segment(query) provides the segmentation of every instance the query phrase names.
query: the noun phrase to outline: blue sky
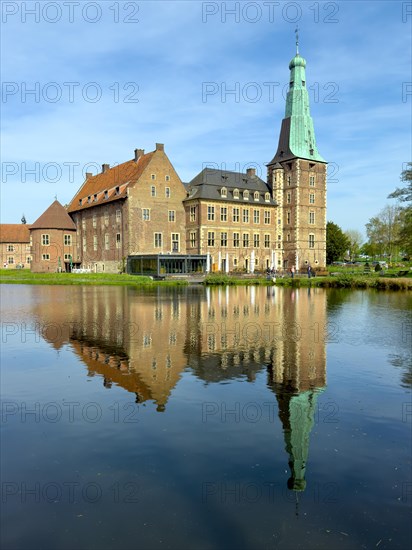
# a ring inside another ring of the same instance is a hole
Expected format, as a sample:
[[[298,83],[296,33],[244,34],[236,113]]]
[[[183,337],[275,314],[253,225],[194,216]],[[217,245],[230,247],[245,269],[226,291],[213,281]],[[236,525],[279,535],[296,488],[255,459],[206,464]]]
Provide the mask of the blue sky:
[[[101,163],[117,164],[132,158],[135,147],[153,151],[156,142],[165,143],[165,150],[183,181],[190,181],[207,163],[230,170],[243,170],[253,164],[265,179],[265,165],[274,156],[285,107],[284,87],[289,81],[288,63],[295,53],[295,25],[300,27],[300,51],[307,61],[307,82],[319,153],[329,162],[328,218],[345,229],[357,229],[365,235],[365,223],[388,202],[386,197],[399,183],[400,172],[411,157],[411,112],[412,98],[411,51],[412,3],[391,1],[355,2],[241,2],[153,1],[109,2],[2,2],[2,140],[1,223],[19,223],[23,212],[30,224],[57,198],[63,204],[68,203],[82,183],[84,171],[96,172]]]

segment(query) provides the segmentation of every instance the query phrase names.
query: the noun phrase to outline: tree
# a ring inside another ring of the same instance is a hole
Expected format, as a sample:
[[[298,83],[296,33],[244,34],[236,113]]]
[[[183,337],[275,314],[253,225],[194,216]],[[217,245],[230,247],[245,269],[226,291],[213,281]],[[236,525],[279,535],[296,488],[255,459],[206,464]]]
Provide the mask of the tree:
[[[380,211],[378,215],[370,219],[366,226],[366,232],[369,240],[369,244],[376,246],[376,249],[379,255],[387,254],[389,257],[389,261],[392,261],[392,257],[395,253],[399,238],[400,224],[400,208],[396,206],[387,205]]]
[[[332,222],[328,222],[326,228],[326,248],[327,264],[329,264],[343,257],[343,256],[349,247],[349,240],[345,235],[340,227],[336,224]]]
[[[412,163],[408,163],[406,169],[402,171],[400,178],[402,182],[406,182],[408,185],[402,188],[398,188],[387,197],[390,198],[396,198],[401,203],[407,203],[406,206],[399,206],[399,227],[397,243],[401,249],[401,251],[409,256],[412,256],[412,203],[412,177]]]
[[[361,233],[357,230],[353,229],[349,229],[344,233],[347,238],[349,242],[349,254],[352,261],[356,255],[358,255],[363,242],[363,237]]]

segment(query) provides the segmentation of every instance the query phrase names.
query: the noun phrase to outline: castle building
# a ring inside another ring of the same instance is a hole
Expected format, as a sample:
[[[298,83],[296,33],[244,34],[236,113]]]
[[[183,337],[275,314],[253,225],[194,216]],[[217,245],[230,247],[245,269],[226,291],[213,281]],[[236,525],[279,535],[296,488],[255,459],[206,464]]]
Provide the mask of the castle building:
[[[79,267],[98,272],[120,272],[154,275],[215,271],[227,272],[240,271],[253,272],[269,269],[302,270],[311,265],[314,269],[326,266],[326,162],[319,153],[316,144],[313,121],[310,114],[305,72],[306,62],[298,53],[298,44],[296,54],[289,64],[290,84],[276,154],[267,166],[267,182],[263,181],[252,167],[243,173],[205,168],[187,184],[183,183],[165,152],[163,144],[157,143],[154,151],[147,153],[142,149],[135,149],[134,158],[114,167],[103,163],[101,174],[86,174],[86,179],[66,209],[56,202],[30,228],[32,240],[32,271],[68,270]]]
[[[29,225],[23,224],[0,224],[0,231],[1,266],[9,268],[24,267],[30,267],[32,257],[31,253],[30,236]]]
[[[326,265],[326,175],[327,163],[320,155],[317,149],[313,123],[309,108],[309,97],[307,89],[305,72],[306,62],[299,54],[297,45],[297,54],[289,63],[290,80],[286,103],[285,117],[282,122],[278,146],[275,156],[267,166],[268,183],[279,206],[279,216],[281,220],[283,248],[284,252],[283,267],[287,269],[293,266],[300,269],[310,264],[314,267]]]

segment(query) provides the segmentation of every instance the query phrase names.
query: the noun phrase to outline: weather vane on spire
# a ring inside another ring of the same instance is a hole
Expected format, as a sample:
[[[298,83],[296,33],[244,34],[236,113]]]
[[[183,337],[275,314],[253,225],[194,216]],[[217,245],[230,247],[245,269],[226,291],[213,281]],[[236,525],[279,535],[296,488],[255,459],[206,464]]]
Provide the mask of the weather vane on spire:
[[[295,30],[296,36],[296,54],[299,55],[299,30],[298,25]]]

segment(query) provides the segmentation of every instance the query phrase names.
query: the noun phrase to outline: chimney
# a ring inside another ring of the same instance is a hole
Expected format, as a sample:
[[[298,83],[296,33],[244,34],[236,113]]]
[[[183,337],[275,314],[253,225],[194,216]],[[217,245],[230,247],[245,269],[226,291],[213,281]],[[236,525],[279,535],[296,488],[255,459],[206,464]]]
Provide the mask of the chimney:
[[[105,173],[108,169],[109,171],[110,165],[108,164],[103,164],[102,167],[102,173]]]
[[[160,143],[156,143],[156,151],[164,151],[164,144]]]
[[[254,168],[248,168],[247,171],[247,177],[250,178],[255,178],[256,176],[256,169]]]
[[[134,158],[135,162],[137,162],[141,156],[142,157],[144,154],[144,149],[135,149],[134,152]]]
[[[86,172],[86,180],[93,176],[94,175],[90,172]]]

